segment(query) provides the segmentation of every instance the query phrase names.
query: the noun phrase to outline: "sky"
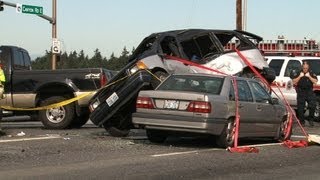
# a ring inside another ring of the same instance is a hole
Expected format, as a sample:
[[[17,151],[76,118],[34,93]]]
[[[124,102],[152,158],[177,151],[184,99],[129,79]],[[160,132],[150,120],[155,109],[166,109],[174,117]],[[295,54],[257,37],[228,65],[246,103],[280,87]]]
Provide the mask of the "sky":
[[[92,56],[95,49],[99,49],[103,56],[109,57],[114,52],[117,57],[125,46],[129,50],[138,46],[142,39],[152,33],[170,30],[192,28],[215,29],[236,29],[236,0],[119,0],[57,0],[57,35],[62,44],[61,48],[63,52],[67,52],[84,50],[85,54]],[[302,40],[304,37],[320,41],[320,31],[319,14],[320,0],[247,0],[247,26],[246,31],[256,34],[267,40],[276,39],[278,35],[283,35],[288,39],[293,39]],[[35,15],[16,13],[16,8],[5,6],[4,11],[0,12],[0,45],[11,45],[23,47],[31,54],[32,58],[44,55],[46,50],[50,50],[52,44],[51,33],[51,24],[47,21]],[[44,14],[52,17],[52,0],[5,0],[6,2],[40,6],[44,8]]]

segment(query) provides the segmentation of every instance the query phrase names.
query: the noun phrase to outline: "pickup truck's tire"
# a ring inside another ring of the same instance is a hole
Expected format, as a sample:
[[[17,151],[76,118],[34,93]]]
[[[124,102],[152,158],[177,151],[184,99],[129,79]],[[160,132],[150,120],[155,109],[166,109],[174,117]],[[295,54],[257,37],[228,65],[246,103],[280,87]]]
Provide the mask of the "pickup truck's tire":
[[[88,122],[89,118],[89,114],[84,114],[82,115],[77,117],[72,121],[71,126],[73,128],[80,128]]]
[[[235,123],[235,119],[233,118],[229,118],[231,119],[228,119],[227,123],[224,128],[222,132],[216,142],[218,146],[222,148],[233,147],[235,139],[235,127],[236,129]]]
[[[39,117],[43,124],[45,128],[52,129],[64,129],[69,128],[72,122],[75,117],[75,108],[73,103],[67,105],[56,108],[53,108],[39,111]],[[40,102],[40,105],[43,106],[65,101],[67,98],[60,96],[52,96]]]
[[[159,79],[153,78],[151,81],[151,85],[154,90],[161,82],[162,81],[168,76],[168,73],[167,73],[163,71],[157,71],[153,74],[159,78]],[[161,81],[159,81],[160,78]]]

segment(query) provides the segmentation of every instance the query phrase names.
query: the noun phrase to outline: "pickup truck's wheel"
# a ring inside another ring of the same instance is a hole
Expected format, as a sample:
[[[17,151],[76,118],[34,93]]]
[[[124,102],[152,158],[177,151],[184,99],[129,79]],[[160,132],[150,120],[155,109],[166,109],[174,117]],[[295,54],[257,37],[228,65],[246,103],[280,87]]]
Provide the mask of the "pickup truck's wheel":
[[[89,114],[84,114],[82,115],[77,117],[72,121],[71,126],[73,128],[80,128],[88,122],[89,118]]]
[[[162,81],[169,75],[168,74],[168,73],[161,71],[157,71],[153,74],[159,78],[159,79],[158,79],[154,78],[152,78],[151,83],[152,88],[155,89],[161,82]],[[160,78],[161,81],[159,81],[159,80]]]
[[[67,105],[49,109],[39,111],[39,117],[45,127],[45,128],[52,129],[62,129],[69,128],[73,119],[75,118],[75,111],[73,103]],[[39,103],[42,106],[48,105],[64,101],[66,100],[66,98],[61,96],[54,96],[46,99]]]
[[[233,147],[235,139],[235,132],[236,128],[235,119],[233,118],[229,118],[231,119],[228,119],[227,123],[224,128],[222,132],[217,140],[217,145],[222,148]]]
[[[167,139],[167,135],[165,131],[150,129],[146,129],[146,134],[150,142],[157,143],[162,143]]]

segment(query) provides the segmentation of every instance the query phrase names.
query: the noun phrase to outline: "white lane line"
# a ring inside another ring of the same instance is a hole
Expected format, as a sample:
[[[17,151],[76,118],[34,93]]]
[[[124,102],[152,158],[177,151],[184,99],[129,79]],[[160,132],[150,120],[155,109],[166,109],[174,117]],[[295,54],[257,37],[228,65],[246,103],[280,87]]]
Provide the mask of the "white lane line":
[[[163,154],[159,154],[151,155],[151,157],[160,157],[169,156],[180,155],[187,154],[198,153],[210,151],[219,151],[224,150],[226,149],[213,148],[212,149],[200,150],[187,151],[179,152],[167,153]]]
[[[302,135],[291,135],[291,137],[298,138],[306,138],[306,136]]]
[[[240,147],[261,147],[270,146],[281,145],[284,143],[266,143],[268,144],[263,144],[249,145],[237,146]]]
[[[13,142],[25,141],[40,140],[54,139],[61,138],[61,136],[49,136],[47,137],[42,137],[28,138],[12,139],[4,140],[0,140],[0,143]]]

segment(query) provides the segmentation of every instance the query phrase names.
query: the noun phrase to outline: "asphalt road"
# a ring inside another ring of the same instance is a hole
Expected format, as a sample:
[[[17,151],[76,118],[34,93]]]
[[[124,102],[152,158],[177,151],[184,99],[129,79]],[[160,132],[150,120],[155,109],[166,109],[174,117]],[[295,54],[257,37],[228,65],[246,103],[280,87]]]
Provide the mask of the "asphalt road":
[[[276,142],[266,139],[242,139],[239,145],[247,145],[254,144],[258,145],[259,153],[230,153],[223,149],[216,148],[209,138],[171,138],[163,144],[154,144],[147,141],[144,130],[133,130],[127,138],[117,138],[109,136],[103,128],[98,128],[91,124],[87,124],[82,129],[64,130],[45,130],[39,122],[8,122],[2,123],[7,135],[0,137],[0,179],[128,179],[254,179],[320,179],[320,145],[314,145],[304,148],[289,149]],[[318,122],[314,128],[306,127],[307,132],[314,134],[320,134],[320,126]],[[294,139],[302,139],[301,130],[294,128]]]

